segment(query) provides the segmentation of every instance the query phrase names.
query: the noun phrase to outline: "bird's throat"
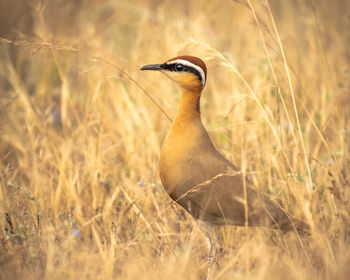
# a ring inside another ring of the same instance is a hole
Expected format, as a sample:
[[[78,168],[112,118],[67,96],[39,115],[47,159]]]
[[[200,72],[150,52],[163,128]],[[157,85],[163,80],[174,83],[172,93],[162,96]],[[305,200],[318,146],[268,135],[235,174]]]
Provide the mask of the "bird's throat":
[[[168,155],[171,154],[175,158],[181,157],[185,154],[181,151],[184,149],[190,149],[190,147],[196,146],[200,140],[205,130],[201,122],[200,111],[200,91],[196,92],[184,89],[183,89],[181,93],[179,105],[177,114],[168,134],[163,146],[163,149],[167,151]]]
[[[201,92],[195,92],[192,90],[182,89],[180,99],[178,110],[176,117],[175,122],[182,122],[186,123],[187,122],[196,121],[200,120],[200,98]]]

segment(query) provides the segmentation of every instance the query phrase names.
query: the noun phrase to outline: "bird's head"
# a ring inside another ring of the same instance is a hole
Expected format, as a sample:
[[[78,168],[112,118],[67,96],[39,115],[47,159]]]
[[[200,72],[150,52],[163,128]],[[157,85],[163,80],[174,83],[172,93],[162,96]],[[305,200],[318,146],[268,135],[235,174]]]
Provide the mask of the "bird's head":
[[[179,57],[172,58],[161,64],[152,64],[143,66],[140,70],[150,70],[159,71],[163,73],[178,84],[181,87],[185,89],[190,90],[202,91],[205,85],[206,81],[207,71],[205,63],[199,58],[192,56],[177,56]]]

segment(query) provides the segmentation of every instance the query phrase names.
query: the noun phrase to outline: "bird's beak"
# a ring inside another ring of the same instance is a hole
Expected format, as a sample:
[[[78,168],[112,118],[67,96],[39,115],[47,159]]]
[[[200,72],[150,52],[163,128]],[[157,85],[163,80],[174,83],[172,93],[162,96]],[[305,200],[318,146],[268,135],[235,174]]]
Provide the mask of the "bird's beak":
[[[151,65],[146,65],[141,68],[140,70],[148,70],[159,71],[163,69],[159,66],[162,64],[149,64]]]

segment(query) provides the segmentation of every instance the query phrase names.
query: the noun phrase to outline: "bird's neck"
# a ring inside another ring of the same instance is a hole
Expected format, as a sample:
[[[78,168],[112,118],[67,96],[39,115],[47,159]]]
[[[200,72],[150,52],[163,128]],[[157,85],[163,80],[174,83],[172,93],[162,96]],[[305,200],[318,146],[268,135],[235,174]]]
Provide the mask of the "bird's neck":
[[[200,119],[200,91],[198,92],[191,91],[186,89],[182,89],[180,99],[178,110],[175,120],[175,122],[183,122],[184,124],[188,122],[201,120]]]

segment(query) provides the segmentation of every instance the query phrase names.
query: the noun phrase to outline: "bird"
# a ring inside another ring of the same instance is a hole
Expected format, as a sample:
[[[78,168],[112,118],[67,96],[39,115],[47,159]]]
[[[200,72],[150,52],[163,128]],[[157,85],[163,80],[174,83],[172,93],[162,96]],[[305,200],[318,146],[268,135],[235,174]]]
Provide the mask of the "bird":
[[[213,144],[201,120],[200,101],[207,79],[207,67],[203,60],[194,56],[184,55],[169,59],[162,63],[145,65],[140,70],[160,71],[176,83],[180,89],[180,99],[176,116],[164,141],[162,146],[159,163],[160,178],[164,188],[171,198],[195,218],[208,241],[208,260],[209,264],[208,273],[208,280],[212,277],[216,254],[212,226],[230,226],[267,227],[280,230],[284,232],[293,231],[304,233],[309,233],[309,225],[305,222],[294,217],[285,211],[274,201],[265,194],[255,189],[243,172],[220,153]]]

